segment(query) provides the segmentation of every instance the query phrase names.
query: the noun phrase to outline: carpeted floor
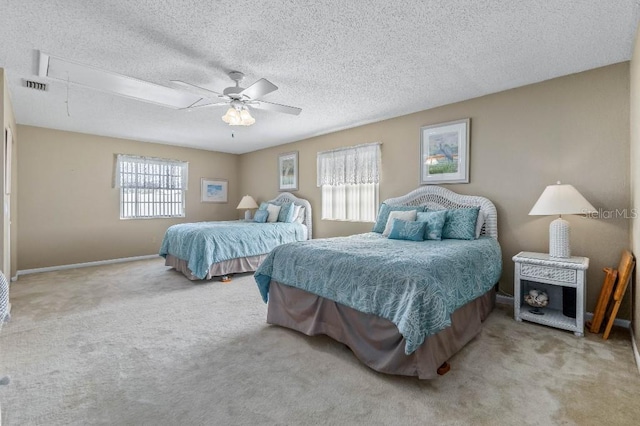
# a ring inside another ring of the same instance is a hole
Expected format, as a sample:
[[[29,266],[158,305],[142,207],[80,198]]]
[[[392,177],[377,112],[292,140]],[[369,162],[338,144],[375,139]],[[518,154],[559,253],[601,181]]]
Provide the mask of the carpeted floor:
[[[606,343],[597,335],[578,339],[570,333],[528,323],[515,323],[509,307],[499,307],[490,316],[482,333],[451,360],[452,371],[432,381],[382,375],[362,366],[346,347],[323,336],[311,337],[265,324],[266,310],[250,274],[236,277],[229,285],[218,282],[194,283],[165,267],[160,259],[24,276],[12,286],[13,319],[0,332],[0,373],[11,376],[11,384],[0,387],[3,425],[153,425],[360,424],[375,425],[412,424],[453,425],[457,424],[618,425],[636,424],[640,418],[640,376],[635,365],[627,330],[617,330]]]

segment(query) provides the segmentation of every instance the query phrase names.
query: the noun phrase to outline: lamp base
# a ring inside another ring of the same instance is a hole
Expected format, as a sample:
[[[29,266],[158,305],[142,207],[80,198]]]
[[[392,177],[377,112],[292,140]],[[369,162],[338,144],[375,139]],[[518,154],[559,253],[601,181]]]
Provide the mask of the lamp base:
[[[570,223],[560,217],[551,222],[549,230],[549,256],[556,258],[570,258],[570,247],[569,243],[570,233]]]
[[[250,220],[252,219],[252,215],[250,210],[246,210],[245,213],[245,220]]]

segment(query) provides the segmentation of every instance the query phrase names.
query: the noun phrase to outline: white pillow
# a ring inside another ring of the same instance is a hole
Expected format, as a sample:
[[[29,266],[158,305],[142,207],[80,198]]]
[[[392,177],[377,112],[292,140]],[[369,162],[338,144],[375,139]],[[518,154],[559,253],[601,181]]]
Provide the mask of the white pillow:
[[[267,210],[269,214],[267,219],[267,223],[268,222],[272,223],[277,222],[281,206],[276,205],[269,203],[267,207]]]
[[[394,211],[390,212],[388,218],[384,232],[383,231],[382,235],[387,238],[391,231],[394,219],[399,219],[409,221],[416,221],[417,210],[409,210],[407,211]]]
[[[302,224],[304,222],[305,216],[305,207],[301,206],[300,205],[300,210],[295,221]]]
[[[295,205],[295,203],[293,207],[294,211],[292,217],[292,222],[296,222],[300,212],[300,210],[302,207],[303,206]]]
[[[480,209],[478,213],[476,225],[475,237],[477,240],[480,236],[481,231],[483,226],[485,222],[485,213]]]

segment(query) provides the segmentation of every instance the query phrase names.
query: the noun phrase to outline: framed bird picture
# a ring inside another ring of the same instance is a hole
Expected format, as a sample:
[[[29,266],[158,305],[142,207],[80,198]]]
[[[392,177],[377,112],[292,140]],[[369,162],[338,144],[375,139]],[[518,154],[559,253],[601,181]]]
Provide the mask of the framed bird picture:
[[[420,127],[420,184],[469,183],[469,153],[470,131],[470,118]]]

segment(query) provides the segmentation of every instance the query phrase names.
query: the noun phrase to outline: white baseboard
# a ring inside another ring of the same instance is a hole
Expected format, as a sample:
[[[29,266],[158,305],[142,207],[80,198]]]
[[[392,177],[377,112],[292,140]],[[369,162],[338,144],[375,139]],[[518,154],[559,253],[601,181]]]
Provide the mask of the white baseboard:
[[[631,328],[631,332],[632,346],[635,358],[637,368],[640,374],[640,353],[638,349],[637,341],[635,340],[635,336],[634,331],[632,326]]]
[[[117,263],[121,263],[147,259],[158,258],[159,254],[154,254],[152,255],[148,255],[131,257],[97,261],[73,264],[56,266],[22,270],[17,270],[16,278],[23,275],[38,273],[57,271],[71,269],[104,265]]]
[[[497,294],[496,297],[496,303],[500,304],[513,306],[513,296],[509,296]],[[631,324],[630,320],[616,318],[614,321],[614,325],[629,329]],[[593,313],[589,312],[585,312],[585,321],[593,319]]]

